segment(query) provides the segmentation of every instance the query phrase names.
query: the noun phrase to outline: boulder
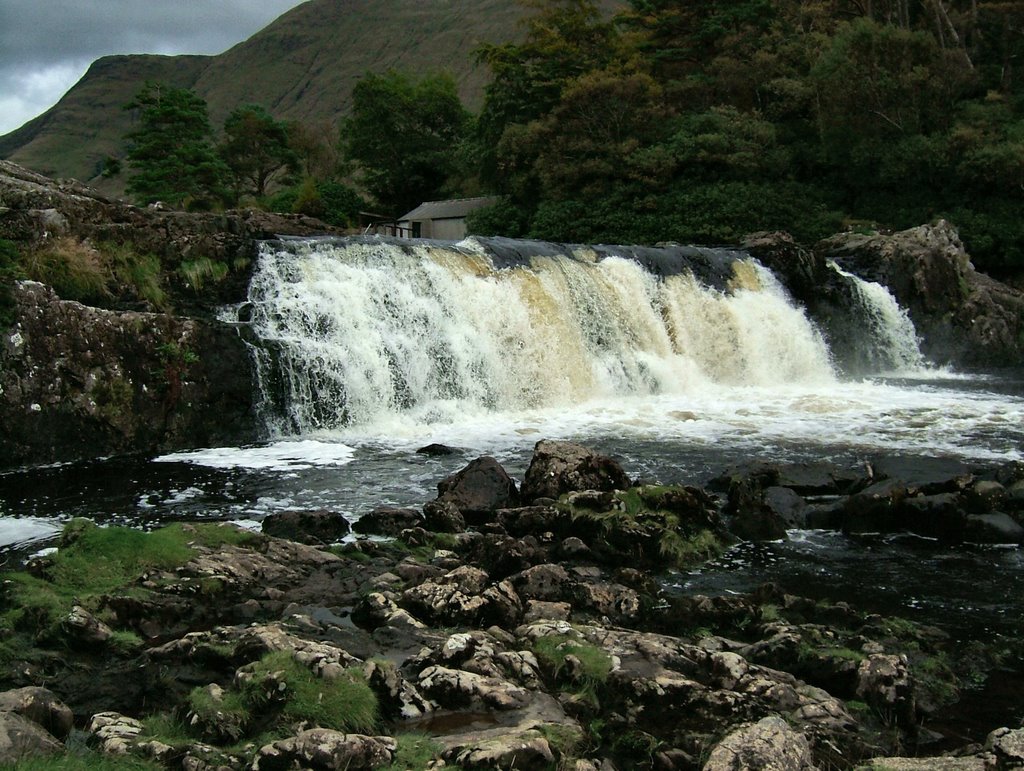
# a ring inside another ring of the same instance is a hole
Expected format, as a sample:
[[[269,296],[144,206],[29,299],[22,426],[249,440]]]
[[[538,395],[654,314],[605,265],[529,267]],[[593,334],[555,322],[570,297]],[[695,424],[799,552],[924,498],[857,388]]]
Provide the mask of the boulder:
[[[91,734],[103,752],[115,755],[123,755],[127,754],[134,741],[143,732],[143,726],[140,721],[115,712],[102,712],[92,716],[86,728],[87,733]]]
[[[628,489],[632,483],[620,465],[611,458],[599,454],[579,444],[561,441],[542,440],[535,445],[534,452],[523,483],[522,497],[524,501],[531,502],[540,498],[557,499],[565,493],[590,490],[609,491]]]
[[[14,768],[18,762],[26,758],[44,755],[50,755],[63,752],[64,746],[54,737],[37,724],[25,717],[14,712],[0,711],[0,767]]]
[[[269,514],[262,522],[262,531],[268,535],[310,545],[328,545],[338,542],[350,532],[350,526],[347,519],[340,513],[325,511],[287,511]]]
[[[353,526],[354,531],[361,534],[370,534],[388,536],[398,536],[403,530],[422,526],[424,522],[423,515],[416,509],[387,507],[377,507],[360,517]]]
[[[469,769],[513,769],[527,771],[542,771],[556,766],[556,758],[548,741],[540,731],[532,730],[521,734],[510,734],[490,739],[447,753],[445,759],[451,762],[458,767]]]
[[[73,728],[74,718],[72,711],[49,690],[41,687],[25,687],[0,693],[0,712],[12,712],[20,715],[35,723],[57,738],[65,739]]]
[[[449,502],[435,501],[426,503],[423,509],[424,520],[423,525],[425,529],[437,533],[461,533],[465,531],[466,527],[465,519],[458,507]]]
[[[464,515],[474,516],[479,520],[498,509],[518,506],[519,495],[515,482],[494,458],[485,456],[473,461],[460,471],[438,483],[438,502],[452,504]]]
[[[1004,727],[992,731],[986,739],[985,748],[996,757],[999,768],[1014,769],[1024,768],[1024,728],[1019,728],[1014,730]]]
[[[857,676],[856,696],[894,722],[898,721],[901,725],[913,725],[916,717],[916,702],[914,692],[914,684],[906,655],[878,654],[870,656],[860,664]]]
[[[71,610],[61,621],[61,629],[72,644],[88,647],[101,646],[106,644],[111,638],[113,634],[112,630],[82,606],[74,605]]]
[[[781,717],[769,716],[755,723],[744,726],[732,732],[715,747],[703,767],[703,771],[745,771],[752,768],[761,771],[815,771],[819,767],[814,763],[810,747],[805,737],[793,729]]]
[[[529,691],[503,678],[484,676],[470,672],[436,665],[425,668],[419,675],[418,684],[419,690],[448,710],[468,707],[501,710],[514,710],[523,708],[529,704],[532,698]]]
[[[314,771],[342,771],[360,769],[372,769],[391,764],[397,745],[393,738],[385,736],[374,737],[356,734],[345,734],[329,729],[315,728],[299,732],[295,737],[275,742],[260,749],[252,766],[252,771],[283,771],[294,768],[310,769]]]

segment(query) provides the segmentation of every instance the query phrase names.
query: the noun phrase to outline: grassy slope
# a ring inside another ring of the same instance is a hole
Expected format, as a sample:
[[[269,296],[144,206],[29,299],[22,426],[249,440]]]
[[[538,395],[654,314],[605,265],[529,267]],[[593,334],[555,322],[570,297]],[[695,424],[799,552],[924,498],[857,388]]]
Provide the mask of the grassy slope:
[[[250,39],[217,56],[115,56],[97,60],[80,82],[45,114],[0,139],[0,156],[49,176],[78,178],[114,195],[120,193],[125,179],[103,180],[96,176],[103,157],[123,155],[122,137],[130,127],[130,116],[121,109],[148,78],[194,89],[208,101],[215,126],[233,109],[248,102],[262,104],[278,117],[308,121],[335,120],[346,112],[352,87],[362,74],[395,68],[417,73],[447,69],[457,78],[464,101],[478,108],[487,74],[472,62],[471,52],[480,42],[501,42],[516,37],[523,8],[513,0],[311,0],[286,13]],[[612,0],[603,0],[608,9],[620,4]]]

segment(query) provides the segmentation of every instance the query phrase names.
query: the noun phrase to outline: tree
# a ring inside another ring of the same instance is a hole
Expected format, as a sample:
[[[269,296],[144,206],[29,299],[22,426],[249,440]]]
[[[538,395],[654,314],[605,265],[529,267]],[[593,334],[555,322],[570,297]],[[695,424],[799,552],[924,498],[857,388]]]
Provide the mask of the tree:
[[[285,173],[296,170],[298,163],[298,157],[290,145],[288,124],[276,120],[258,105],[246,105],[235,110],[229,115],[224,124],[224,138],[219,147],[219,153],[231,171],[239,192],[249,192],[258,197],[266,196],[268,184]]]
[[[125,136],[130,146],[127,157],[133,173],[126,189],[142,203],[161,201],[180,207],[209,205],[213,198],[223,197],[226,168],[217,155],[210,140],[212,132],[205,101],[191,91],[149,81],[125,109],[139,110],[139,125]]]
[[[454,80],[448,75],[429,75],[416,82],[400,72],[390,71],[383,75],[367,74],[352,91],[352,114],[343,125],[342,145],[346,158],[360,166],[362,183],[385,211],[397,216],[438,195],[449,178],[457,170],[458,146],[468,135],[472,119],[459,100]]]
[[[492,77],[486,89],[485,102],[478,121],[477,131],[482,153],[482,177],[499,187],[507,187],[495,151],[507,130],[517,134],[522,126],[546,115],[559,103],[564,87],[585,73],[608,66],[620,53],[619,41],[612,24],[603,20],[594,0],[519,0],[523,5],[536,11],[522,22],[526,32],[523,43],[486,44],[476,48],[475,58],[490,69]]]

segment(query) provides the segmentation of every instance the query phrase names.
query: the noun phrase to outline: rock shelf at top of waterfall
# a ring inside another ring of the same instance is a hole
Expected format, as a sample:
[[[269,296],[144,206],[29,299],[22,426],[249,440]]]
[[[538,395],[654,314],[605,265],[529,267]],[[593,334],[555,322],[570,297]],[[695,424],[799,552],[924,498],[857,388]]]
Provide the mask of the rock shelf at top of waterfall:
[[[259,378],[271,425],[279,433],[298,433],[378,422],[398,412],[438,421],[460,414],[571,405],[597,398],[705,391],[716,387],[830,381],[835,375],[824,338],[770,272],[742,252],[697,248],[629,249],[566,247],[516,242],[475,239],[457,244],[393,242],[377,238],[272,242],[263,246],[250,289],[253,328],[262,344],[258,357]]]

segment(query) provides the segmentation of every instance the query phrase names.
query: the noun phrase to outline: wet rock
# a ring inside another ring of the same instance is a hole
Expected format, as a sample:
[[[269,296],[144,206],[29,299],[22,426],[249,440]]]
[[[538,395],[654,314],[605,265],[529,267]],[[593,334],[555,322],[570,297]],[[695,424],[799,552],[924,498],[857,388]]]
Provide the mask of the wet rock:
[[[794,528],[802,528],[806,523],[806,503],[802,497],[789,488],[780,486],[766,488],[764,495],[764,506],[782,521],[787,529]]]
[[[1024,543],[1024,528],[1015,520],[1007,514],[999,513],[978,515],[971,515],[966,518],[966,530],[964,539],[976,543],[991,543],[995,544],[1016,543]]]
[[[256,428],[252,411],[253,395],[249,357],[237,331],[220,322],[172,317],[164,314],[101,310],[61,299],[49,288],[35,282],[21,282],[15,289],[18,346],[0,346],[0,455],[6,465],[72,460],[107,455],[243,443],[255,440]]]
[[[996,480],[979,480],[972,485],[965,495],[967,507],[970,512],[976,514],[984,514],[1001,509],[1006,501],[1007,495],[1006,488]]]
[[[555,764],[556,758],[547,740],[539,731],[532,730],[524,733],[508,735],[483,741],[445,754],[445,759],[461,767],[469,769],[517,769],[540,771],[550,768]]]
[[[338,513],[325,511],[288,511],[270,514],[262,521],[262,529],[264,533],[271,536],[314,546],[332,544],[341,540],[349,533],[351,528],[345,517]]]
[[[851,532],[891,532],[901,529],[897,512],[904,499],[908,497],[907,485],[899,479],[887,479],[876,483],[847,499],[846,515],[844,519],[844,530]]]
[[[426,504],[423,509],[424,519],[424,526],[427,530],[438,533],[463,533],[466,528],[465,518],[456,506],[449,502],[433,501]]]
[[[567,492],[592,490],[602,491],[625,490],[631,486],[631,481],[617,462],[580,445],[569,442],[542,440],[536,444],[531,462],[524,478],[522,496],[525,501],[530,502],[540,498],[557,499]]]
[[[418,454],[434,457],[440,457],[458,454],[459,449],[438,443],[433,443],[419,448],[415,451]]]
[[[51,734],[59,739],[64,739],[73,728],[74,718],[72,711],[48,689],[39,687],[26,687],[0,693],[0,712],[13,712],[35,723]]]
[[[424,519],[420,512],[406,508],[378,507],[359,518],[353,526],[354,531],[361,534],[371,534],[389,536],[398,536],[404,529],[419,527],[424,524]]]
[[[498,509],[518,506],[519,495],[515,482],[495,459],[486,456],[474,460],[462,470],[438,483],[438,502],[453,504],[462,514],[480,519]]]
[[[252,771],[284,771],[295,767],[310,769],[314,771],[344,771],[348,769],[371,769],[390,764],[397,747],[395,740],[385,736],[374,737],[355,734],[345,734],[324,728],[315,728],[301,732],[294,737],[273,743],[260,749],[252,766]]]
[[[879,480],[886,479],[901,481],[916,494],[931,495],[946,493],[961,493],[968,489],[974,480],[974,475],[970,468],[962,461],[952,458],[895,455],[875,458],[870,463],[875,478]]]
[[[28,757],[51,755],[63,752],[64,746],[54,737],[33,721],[14,712],[0,711],[0,766],[7,768],[14,768],[18,762]]]
[[[750,768],[762,771],[812,771],[818,768],[813,759],[811,750],[805,737],[792,729],[782,718],[771,716],[754,723],[740,728],[731,733],[713,749],[709,758],[703,767],[703,771],[745,771]]]
[[[930,361],[984,368],[1015,365],[1023,359],[1022,341],[1024,301],[1020,292],[975,271],[954,227],[949,222],[941,221],[892,234],[865,235],[853,233],[838,234],[819,245],[818,251],[834,259],[846,269],[865,279],[885,284],[908,313],[922,341],[922,351]]]

